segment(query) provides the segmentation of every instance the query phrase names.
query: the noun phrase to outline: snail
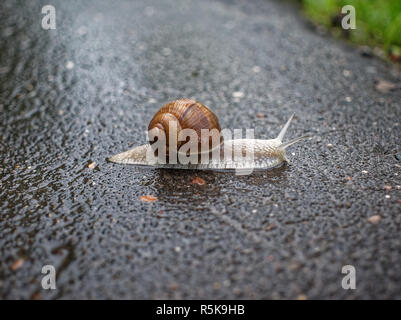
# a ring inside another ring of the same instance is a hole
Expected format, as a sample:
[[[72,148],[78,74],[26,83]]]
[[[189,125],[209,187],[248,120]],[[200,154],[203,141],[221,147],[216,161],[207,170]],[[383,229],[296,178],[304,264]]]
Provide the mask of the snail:
[[[294,116],[291,116],[276,138],[267,140],[259,139],[230,139],[231,135],[226,140],[216,115],[204,105],[192,99],[179,99],[166,104],[155,114],[148,127],[148,134],[150,143],[139,146],[111,157],[108,161],[121,164],[128,164],[161,168],[183,169],[218,170],[246,170],[261,170],[276,167],[287,161],[286,154],[287,147],[309,137],[305,135],[283,143],[284,136]],[[203,136],[204,130],[215,133]],[[195,133],[192,137],[186,133],[191,131]],[[193,138],[188,141],[188,137]]]

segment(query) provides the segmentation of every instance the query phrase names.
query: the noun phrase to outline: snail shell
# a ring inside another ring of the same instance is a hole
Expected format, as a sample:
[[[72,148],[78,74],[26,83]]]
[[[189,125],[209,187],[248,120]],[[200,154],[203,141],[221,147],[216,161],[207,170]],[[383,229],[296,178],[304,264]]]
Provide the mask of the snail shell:
[[[148,128],[148,132],[152,130],[160,130],[164,132],[166,139],[166,156],[169,152],[169,135],[172,128],[177,128],[173,135],[176,140],[174,145],[178,151],[180,147],[188,141],[178,141],[178,136],[180,131],[186,129],[192,129],[196,132],[198,139],[198,150],[201,151],[201,130],[206,129],[211,130],[216,129],[220,134],[221,128],[217,116],[208,108],[204,105],[192,99],[179,99],[168,103],[158,110],[150,122]],[[223,142],[221,138],[217,143],[212,141],[212,137],[209,135],[209,150],[216,148]],[[151,141],[150,145],[154,144],[157,141]]]

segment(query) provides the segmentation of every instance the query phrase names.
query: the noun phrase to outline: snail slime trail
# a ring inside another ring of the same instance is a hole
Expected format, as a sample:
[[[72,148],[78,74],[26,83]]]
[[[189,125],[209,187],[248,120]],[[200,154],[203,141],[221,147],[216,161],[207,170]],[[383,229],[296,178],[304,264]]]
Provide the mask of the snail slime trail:
[[[286,142],[282,141],[294,116],[291,116],[276,138],[267,140],[253,138],[253,130],[246,129],[246,138],[242,140],[242,130],[234,130],[234,139],[230,129],[221,130],[217,117],[212,111],[202,104],[190,99],[180,99],[168,103],[158,110],[148,126],[148,135],[149,143],[118,154],[108,159],[109,161],[121,164],[127,164],[159,168],[234,171],[239,175],[249,174],[256,170],[265,170],[279,166],[286,161],[286,148],[297,142],[310,137],[302,136]]]

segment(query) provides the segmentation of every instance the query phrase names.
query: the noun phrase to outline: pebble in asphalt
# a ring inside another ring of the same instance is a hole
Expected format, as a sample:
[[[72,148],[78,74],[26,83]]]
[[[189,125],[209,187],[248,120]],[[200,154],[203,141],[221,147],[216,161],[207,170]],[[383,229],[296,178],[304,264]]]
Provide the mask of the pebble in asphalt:
[[[314,31],[293,5],[270,1],[51,1],[56,8],[57,30],[41,30],[41,1],[25,1],[21,7],[15,1],[3,0],[1,4],[0,81],[0,294],[1,298],[253,298],[401,298],[400,179],[401,175],[400,148],[401,91],[378,92],[374,86],[379,79],[399,84],[400,76],[395,67],[373,58],[362,56],[358,49]],[[146,141],[145,130],[154,112],[165,102],[182,97],[193,97],[212,108],[224,128],[255,128],[258,138],[273,138],[291,113],[298,115],[288,133],[288,138],[310,133],[315,136],[312,140],[293,146],[289,151],[290,164],[278,169],[241,177],[226,173],[156,170],[117,165],[105,162],[107,157]],[[53,264],[57,271],[57,291],[40,290],[41,269],[44,264]],[[342,265],[353,265],[356,269],[356,290],[342,290]],[[204,179],[204,184],[191,183],[196,178]],[[368,222],[371,216],[380,216],[374,223]]]

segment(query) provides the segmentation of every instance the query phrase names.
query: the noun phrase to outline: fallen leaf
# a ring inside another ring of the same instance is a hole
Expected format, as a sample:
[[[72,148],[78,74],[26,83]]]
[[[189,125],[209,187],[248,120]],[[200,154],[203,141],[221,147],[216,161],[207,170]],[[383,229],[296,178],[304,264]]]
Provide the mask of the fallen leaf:
[[[88,168],[90,169],[94,169],[96,166],[96,162],[93,162],[92,160],[92,162],[88,164]]]
[[[213,287],[215,290],[219,290],[221,287],[220,283],[218,282],[214,282]]]
[[[401,60],[401,47],[396,46],[392,46],[390,50],[390,57],[393,61],[398,62],[400,62]]]
[[[388,92],[397,88],[397,85],[394,83],[384,80],[381,79],[377,81],[376,86],[376,90],[382,93],[388,93]]]
[[[301,265],[297,263],[293,263],[291,264],[290,264],[288,268],[290,268],[288,269],[292,271],[296,271],[300,269],[301,269]]]
[[[374,215],[370,217],[369,216],[368,221],[373,224],[377,224],[381,219],[381,216],[379,215]]]
[[[197,177],[192,180],[192,184],[202,185],[206,184],[206,181],[203,179],[199,177]]]
[[[22,258],[20,258],[16,260],[10,267],[11,270],[14,271],[22,267],[23,263],[24,263],[24,259]]]
[[[158,199],[157,197],[150,195],[145,195],[143,197],[142,195],[139,199],[142,201],[149,202],[157,201]]]
[[[268,224],[265,228],[266,231],[268,231],[272,230],[277,226],[274,224]]]

